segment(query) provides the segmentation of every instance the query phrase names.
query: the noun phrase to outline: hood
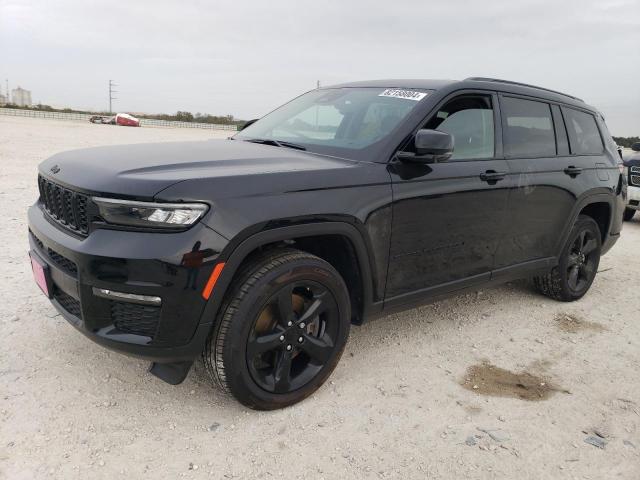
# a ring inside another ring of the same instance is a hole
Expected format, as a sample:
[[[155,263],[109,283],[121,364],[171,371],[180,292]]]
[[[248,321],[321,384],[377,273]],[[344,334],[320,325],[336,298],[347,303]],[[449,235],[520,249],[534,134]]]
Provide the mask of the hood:
[[[623,161],[624,165],[628,167],[631,166],[640,166],[640,152],[634,152],[628,156],[624,156]]]
[[[205,141],[126,145],[90,148],[59,153],[42,162],[39,167],[39,173],[55,182],[76,190],[80,190],[97,195],[114,195],[139,198],[146,197],[151,198],[160,191],[176,183],[186,180],[274,174],[281,172],[303,172],[341,168],[352,166],[357,162],[328,157],[288,148],[270,146],[235,140],[210,140]]]

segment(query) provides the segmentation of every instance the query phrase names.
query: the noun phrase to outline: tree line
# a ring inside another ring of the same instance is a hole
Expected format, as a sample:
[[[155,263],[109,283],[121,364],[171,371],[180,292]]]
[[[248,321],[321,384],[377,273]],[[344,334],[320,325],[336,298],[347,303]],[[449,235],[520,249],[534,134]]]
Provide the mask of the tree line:
[[[620,146],[628,148],[632,148],[631,147],[632,144],[640,142],[640,137],[636,136],[628,137],[619,137],[613,136],[614,141]]]
[[[194,114],[187,111],[179,111],[175,114],[134,114],[137,118],[155,119],[160,120],[205,123],[229,125],[243,125],[247,121],[234,118],[234,115],[226,115],[222,116],[198,113]],[[2,106],[6,108],[67,113],[75,113],[106,116],[113,115],[108,112],[102,111],[89,111],[66,108],[56,108],[43,104],[39,104],[28,106],[20,106],[9,103]]]

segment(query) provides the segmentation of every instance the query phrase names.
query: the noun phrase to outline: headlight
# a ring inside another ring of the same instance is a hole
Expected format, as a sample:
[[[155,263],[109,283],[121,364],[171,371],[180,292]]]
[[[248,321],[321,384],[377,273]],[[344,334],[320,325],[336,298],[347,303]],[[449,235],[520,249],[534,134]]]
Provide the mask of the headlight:
[[[206,213],[208,205],[197,203],[164,203],[142,202],[93,197],[93,201],[97,204],[101,216],[108,224],[151,228],[184,229],[194,224]]]

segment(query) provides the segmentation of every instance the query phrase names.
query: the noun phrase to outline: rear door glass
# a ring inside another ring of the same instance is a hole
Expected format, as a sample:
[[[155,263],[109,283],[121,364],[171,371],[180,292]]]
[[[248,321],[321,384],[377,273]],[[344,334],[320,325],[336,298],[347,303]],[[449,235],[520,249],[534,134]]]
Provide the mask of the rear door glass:
[[[547,157],[556,155],[556,143],[553,120],[549,104],[542,102],[510,97],[503,97],[501,102],[502,114],[504,121],[505,132],[504,145],[505,155],[509,157]]]

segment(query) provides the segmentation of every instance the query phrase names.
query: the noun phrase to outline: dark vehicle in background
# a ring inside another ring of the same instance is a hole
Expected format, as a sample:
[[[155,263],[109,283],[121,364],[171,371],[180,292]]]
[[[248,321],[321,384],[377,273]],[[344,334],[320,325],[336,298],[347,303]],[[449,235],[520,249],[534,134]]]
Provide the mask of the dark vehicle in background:
[[[111,117],[105,116],[94,115],[89,118],[90,123],[103,124],[109,124],[109,118]]]
[[[175,385],[185,378],[195,358],[201,354],[214,381],[244,404],[261,410],[288,406],[312,394],[330,376],[345,347],[351,325],[438,298],[520,278],[531,278],[542,293],[560,301],[576,301],[588,291],[595,277],[600,259],[620,236],[627,184],[618,152],[600,113],[577,98],[539,87],[486,78],[470,78],[463,81],[401,80],[359,82],[318,89],[304,94],[243,129],[229,140],[93,148],[54,155],[39,166],[40,199],[29,210],[30,255],[36,281],[62,315],[86,336],[108,348],[151,360],[151,373]]]
[[[637,211],[640,210],[640,142],[632,144],[632,154],[624,159],[624,166],[625,176],[628,180],[628,202],[624,214],[624,221],[631,221]]]

